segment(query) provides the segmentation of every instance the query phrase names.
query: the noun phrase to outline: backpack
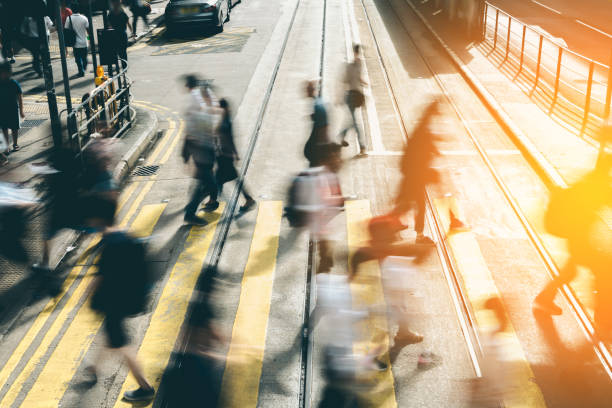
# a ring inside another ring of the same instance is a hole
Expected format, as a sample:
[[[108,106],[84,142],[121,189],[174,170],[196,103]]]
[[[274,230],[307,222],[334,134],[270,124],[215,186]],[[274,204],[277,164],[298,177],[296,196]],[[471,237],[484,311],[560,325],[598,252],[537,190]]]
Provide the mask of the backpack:
[[[285,208],[285,215],[292,227],[303,227],[307,225],[310,219],[310,216],[320,210],[323,206],[320,190],[320,181],[321,168],[310,168],[301,172],[293,179],[288,192],[288,204]]]
[[[77,38],[76,32],[73,27],[71,17],[73,16],[68,17],[70,24],[69,28],[64,29],[64,38],[65,46],[72,47],[74,47],[76,43],[76,36]]]
[[[146,312],[149,304],[149,298],[152,282],[150,270],[146,260],[146,250],[143,241],[130,236],[123,231],[109,234],[103,238],[102,246],[103,246],[99,264],[99,273],[102,277],[102,281],[92,298],[91,305],[92,309],[107,314],[113,314],[121,316],[135,316]]]

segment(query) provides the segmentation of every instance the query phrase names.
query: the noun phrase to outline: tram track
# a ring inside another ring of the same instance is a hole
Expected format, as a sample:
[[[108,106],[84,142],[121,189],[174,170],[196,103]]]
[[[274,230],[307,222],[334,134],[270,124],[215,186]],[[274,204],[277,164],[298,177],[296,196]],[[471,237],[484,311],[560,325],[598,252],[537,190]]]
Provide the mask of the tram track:
[[[457,116],[468,137],[508,204],[519,221],[530,242],[535,249],[548,274],[551,278],[559,275],[559,267],[546,247],[543,240],[522,210],[516,198],[495,167],[489,155],[455,101],[444,81],[432,66],[418,40],[414,38],[402,23],[402,28],[418,55],[429,71],[443,97]],[[480,374],[479,363],[481,349],[474,323],[473,312],[468,302],[457,271],[453,264],[453,258],[449,250],[445,233],[429,193],[427,197],[428,212],[427,217],[429,226],[436,239],[438,252],[445,274],[453,295],[456,310],[461,321],[462,328],[470,351],[470,355],[476,374]],[[574,290],[565,284],[561,291],[582,331],[587,339],[592,345],[594,352],[608,376],[612,379],[612,356],[606,345],[598,336],[586,310],[579,300]],[[380,47],[372,26],[364,0],[360,0],[375,46],[382,72],[391,97],[395,113],[404,136],[408,137],[403,117],[400,113],[398,99],[388,74],[388,69],[382,56]],[[550,188],[550,177],[543,177],[538,161],[538,157],[545,157],[538,151],[536,155],[518,146],[527,162],[529,171],[535,173],[547,188]],[[492,115],[503,134],[508,135],[507,128],[496,116]],[[395,9],[391,7],[399,21],[403,21]],[[412,12],[418,18],[411,3],[407,1]],[[509,138],[515,146],[517,142],[510,134]],[[432,43],[437,42],[435,37],[431,32]]]

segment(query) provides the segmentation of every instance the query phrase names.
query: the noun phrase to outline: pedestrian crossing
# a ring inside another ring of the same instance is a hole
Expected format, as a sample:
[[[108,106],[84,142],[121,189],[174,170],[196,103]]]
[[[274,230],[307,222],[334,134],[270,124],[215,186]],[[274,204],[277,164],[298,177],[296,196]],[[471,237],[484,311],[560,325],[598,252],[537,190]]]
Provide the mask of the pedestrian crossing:
[[[81,259],[71,271],[61,296],[49,302],[37,317],[0,371],[0,380],[4,385],[0,391],[0,407],[57,407],[77,378],[77,374],[101,329],[102,318],[90,309],[88,302],[96,266],[90,259]],[[256,211],[247,260],[243,272],[239,298],[221,383],[221,407],[257,407],[266,342],[281,230],[290,228],[282,223],[283,202],[279,201],[261,201]],[[224,209],[223,205],[215,213],[206,215],[209,223],[206,227],[191,227],[178,257],[160,283],[161,288],[151,315],[146,317],[146,331],[133,342],[138,348],[138,359],[143,363],[145,376],[157,390],[172,353],[176,346],[195,286],[215,236],[217,224]],[[466,233],[449,237],[464,279],[480,325],[487,325],[481,306],[483,297],[498,293],[473,235]],[[143,238],[152,235],[167,209],[167,203],[143,203],[153,181],[135,182],[127,187],[119,203],[123,211],[119,218],[119,224],[130,229],[132,234]],[[377,262],[367,262],[350,287],[355,306],[385,305],[379,269]],[[365,227],[372,214],[369,200],[346,201],[345,212],[349,257],[370,238]],[[382,315],[374,314],[363,327],[370,336],[369,340],[354,345],[355,352],[361,353],[388,347],[386,320]],[[370,404],[379,407],[398,407],[393,372],[391,368],[376,375],[377,385],[370,394]],[[544,402],[515,332],[511,331],[515,356],[523,365],[528,395],[520,395],[530,402],[529,406],[544,407]],[[135,380],[123,368],[115,380],[115,387],[107,397],[107,406],[125,407],[132,406],[121,400],[124,391],[136,388]],[[362,278],[368,280],[367,290],[359,283]],[[509,401],[511,406],[518,405],[513,401]],[[289,316],[291,320],[300,316]]]

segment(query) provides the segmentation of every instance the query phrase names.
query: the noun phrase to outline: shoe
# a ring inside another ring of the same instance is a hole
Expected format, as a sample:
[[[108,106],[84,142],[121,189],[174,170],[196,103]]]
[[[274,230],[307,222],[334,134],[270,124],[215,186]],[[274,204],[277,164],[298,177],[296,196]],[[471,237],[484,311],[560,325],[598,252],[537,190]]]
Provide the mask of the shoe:
[[[454,217],[451,212],[450,226],[449,224],[450,230],[457,232],[469,230],[469,227],[462,221],[455,217]]]
[[[13,152],[18,151],[22,148],[18,145],[13,145]]]
[[[367,156],[367,152],[365,148],[361,148],[363,149],[360,149],[360,151],[358,155],[361,156]]]
[[[550,315],[562,315],[562,309],[553,302],[551,301],[547,302],[536,298],[534,302],[533,307],[534,311],[541,312]]]
[[[154,398],[155,392],[154,388],[151,387],[150,389],[139,388],[135,390],[131,391],[126,391],[123,396],[123,399],[127,401],[148,401]]]
[[[397,344],[408,345],[420,343],[424,340],[424,336],[418,333],[410,331],[403,332],[400,330],[397,334],[395,338],[395,343]]]
[[[208,222],[204,219],[195,215],[185,215],[184,220],[184,222],[191,225],[195,225],[204,226],[208,225]]]
[[[12,57],[9,59],[9,63],[12,64],[16,63],[16,61],[14,57]]]
[[[220,205],[218,201],[209,201],[203,208],[205,212],[212,212],[219,208],[219,204]]]
[[[349,144],[346,140],[342,140],[341,145],[343,147],[348,147],[349,145]]]
[[[416,244],[427,245],[434,245],[435,243],[432,239],[427,236],[423,235],[417,235],[415,242]]]
[[[96,371],[94,367],[93,366],[89,366],[85,368],[84,379],[84,383],[89,385],[93,385],[97,383],[98,379]]]
[[[79,77],[83,77],[85,76],[85,72],[79,72],[77,76]]]
[[[248,212],[248,211],[252,210],[255,205],[256,205],[256,201],[252,199],[249,199],[244,205],[239,208],[239,212],[242,213]]]

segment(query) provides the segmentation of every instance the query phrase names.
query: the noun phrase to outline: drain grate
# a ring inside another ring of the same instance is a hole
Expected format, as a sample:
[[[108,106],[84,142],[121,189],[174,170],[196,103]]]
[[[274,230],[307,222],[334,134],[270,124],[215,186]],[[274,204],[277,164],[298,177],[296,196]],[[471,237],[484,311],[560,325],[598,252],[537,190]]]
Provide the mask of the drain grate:
[[[20,126],[24,128],[31,128],[36,127],[40,125],[46,121],[46,119],[26,119],[21,122]]]
[[[156,174],[160,167],[159,165],[149,165],[147,166],[140,166],[136,167],[132,173],[132,176],[151,176]]]

